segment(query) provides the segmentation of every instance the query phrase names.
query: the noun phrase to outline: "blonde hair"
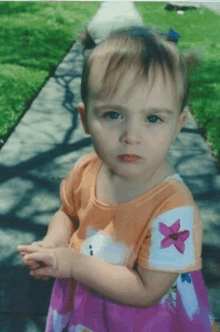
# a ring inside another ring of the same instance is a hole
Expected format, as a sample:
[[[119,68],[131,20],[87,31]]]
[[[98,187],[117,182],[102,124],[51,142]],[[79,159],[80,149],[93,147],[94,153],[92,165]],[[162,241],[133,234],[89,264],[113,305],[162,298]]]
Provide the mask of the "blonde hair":
[[[194,72],[199,64],[199,60],[195,54],[182,55],[171,38],[168,34],[154,29],[143,26],[134,26],[117,30],[112,32],[107,38],[97,45],[95,43],[88,30],[79,37],[85,52],[88,48],[91,52],[85,57],[84,62],[81,85],[81,97],[87,111],[88,100],[90,91],[89,80],[91,71],[94,65],[104,61],[106,64],[106,69],[102,79],[98,93],[103,96],[108,90],[108,95],[113,96],[116,92],[121,79],[128,70],[133,67],[137,69],[136,82],[133,82],[131,90],[140,79],[148,79],[149,70],[152,66],[154,71],[158,65],[163,70],[164,80],[166,80],[165,69],[167,69],[172,79],[176,90],[182,82],[180,97],[180,115],[183,111],[189,98],[190,80],[192,72]],[[181,82],[179,80],[179,73],[181,78]]]

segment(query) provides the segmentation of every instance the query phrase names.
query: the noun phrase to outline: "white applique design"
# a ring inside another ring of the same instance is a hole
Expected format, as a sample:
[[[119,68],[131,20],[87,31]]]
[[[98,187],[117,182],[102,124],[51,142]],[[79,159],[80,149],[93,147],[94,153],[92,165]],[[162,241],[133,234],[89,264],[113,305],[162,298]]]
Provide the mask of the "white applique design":
[[[149,253],[149,263],[155,267],[160,270],[175,270],[187,268],[190,265],[195,263],[195,252],[193,244],[193,207],[183,207],[168,211],[161,215],[152,222],[152,230],[151,237],[152,241]],[[177,230],[171,234],[172,227]],[[170,230],[170,235],[166,232]],[[175,243],[176,239],[178,243]],[[170,236],[170,239],[167,238]]]
[[[186,312],[190,320],[191,319],[192,320],[194,316],[198,311],[199,313],[199,305],[197,297],[194,286],[189,273],[182,273],[180,278],[177,279],[177,285],[179,293],[180,293],[181,301],[183,304]]]
[[[97,257],[109,263],[121,265],[127,265],[127,263],[134,247],[135,246],[127,246],[125,243],[117,241],[116,243],[111,236],[108,236],[105,232],[98,230],[97,232],[93,226],[87,228],[86,237],[81,248],[81,252],[86,255],[91,256]]]
[[[58,332],[62,331],[65,327],[68,321],[69,317],[69,313],[65,314],[67,315],[62,315],[58,314],[55,310],[54,312],[53,317],[53,332]]]

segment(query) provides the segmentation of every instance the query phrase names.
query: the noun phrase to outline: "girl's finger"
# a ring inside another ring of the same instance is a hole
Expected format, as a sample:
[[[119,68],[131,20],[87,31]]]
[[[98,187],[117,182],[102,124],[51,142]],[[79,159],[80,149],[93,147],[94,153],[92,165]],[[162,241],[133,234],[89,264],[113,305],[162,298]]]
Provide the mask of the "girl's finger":
[[[35,264],[27,264],[28,268],[32,269],[36,269],[42,266],[38,263],[33,263]]]
[[[30,263],[24,263],[27,269],[28,268],[30,270],[34,270],[38,269],[42,267],[45,267],[45,264],[41,262],[37,262],[39,263],[34,263],[28,264]]]
[[[38,276],[42,278],[43,277],[53,277],[53,274],[50,268],[39,268],[41,269],[33,270],[30,272],[30,275],[34,277],[38,277]]]
[[[49,277],[35,276],[32,277],[35,278],[37,280],[41,280],[46,281],[50,279]]]
[[[33,269],[37,268],[41,266],[40,262],[30,261],[23,257],[22,258],[22,262],[25,266],[25,267],[29,269]]]
[[[17,250],[20,252],[26,252],[24,253],[31,252],[42,251],[42,248],[35,246],[25,246],[21,245],[17,247]]]
[[[42,266],[49,266],[53,265],[53,260],[51,256],[47,254],[43,253],[41,253],[37,252],[37,253],[30,254],[25,256],[24,261],[26,263],[30,262],[31,261],[36,263],[37,262]]]
[[[34,270],[40,267],[38,264],[38,266],[36,265],[29,265],[25,264],[25,267],[30,270]]]
[[[31,275],[34,279],[39,280],[44,280],[45,277],[39,276]]]

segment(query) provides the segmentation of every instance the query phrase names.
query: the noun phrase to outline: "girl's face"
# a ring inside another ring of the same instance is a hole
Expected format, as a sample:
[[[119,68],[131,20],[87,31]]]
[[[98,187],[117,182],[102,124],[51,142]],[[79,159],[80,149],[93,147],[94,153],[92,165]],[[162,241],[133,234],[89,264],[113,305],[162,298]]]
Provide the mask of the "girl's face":
[[[80,113],[85,132],[91,136],[95,150],[99,157],[107,166],[113,176],[128,183],[141,183],[159,167],[165,163],[165,158],[172,142],[180,131],[187,119],[187,113],[183,112],[179,117],[179,98],[175,96],[175,90],[172,81],[167,78],[165,84],[161,70],[157,70],[154,83],[151,89],[151,82],[135,86],[131,95],[126,97],[126,93],[130,88],[135,78],[135,72],[130,72],[126,74],[122,81],[120,87],[113,98],[108,97],[100,98],[96,95],[90,96],[88,104],[88,125],[85,120],[85,109],[83,103],[78,104],[78,112]],[[118,156],[124,154],[135,154],[141,157],[136,163],[126,163],[120,160]],[[97,74],[93,79],[91,75],[90,86],[95,88],[99,83]]]

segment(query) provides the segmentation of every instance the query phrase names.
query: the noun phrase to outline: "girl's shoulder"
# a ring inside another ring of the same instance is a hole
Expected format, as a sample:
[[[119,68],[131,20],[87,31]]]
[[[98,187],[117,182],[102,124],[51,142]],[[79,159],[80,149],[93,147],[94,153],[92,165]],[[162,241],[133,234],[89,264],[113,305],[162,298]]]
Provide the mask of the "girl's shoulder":
[[[81,157],[76,163],[72,171],[75,171],[79,169],[83,166],[86,166],[91,162],[95,160],[97,160],[98,157],[97,156],[95,152],[90,152],[86,154]]]
[[[79,172],[85,169],[88,165],[94,161],[96,161],[98,157],[97,156],[94,152],[91,152],[84,155],[76,162],[74,166],[68,173],[65,178],[65,179],[69,179],[70,178]]]
[[[97,156],[94,152],[92,152],[84,155],[78,160],[74,166],[61,181],[61,189],[65,187],[65,190],[70,191],[72,191],[74,185],[75,189],[79,185],[82,179],[85,169],[91,164],[93,164],[93,162],[97,162],[98,157]]]

